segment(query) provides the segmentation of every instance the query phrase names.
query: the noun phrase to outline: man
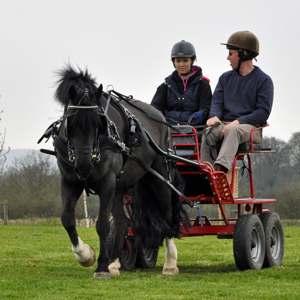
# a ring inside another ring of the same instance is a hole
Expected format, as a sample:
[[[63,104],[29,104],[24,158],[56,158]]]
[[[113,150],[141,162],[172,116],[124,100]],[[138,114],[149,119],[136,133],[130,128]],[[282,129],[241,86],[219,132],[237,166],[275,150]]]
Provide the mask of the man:
[[[252,60],[259,55],[259,42],[256,36],[252,33],[248,31],[240,31],[231,35],[226,43],[222,44],[227,46],[229,53],[227,57],[233,70],[226,72],[220,76],[219,81],[214,91],[209,118],[206,123],[209,128],[202,136],[201,153],[201,162],[205,162],[212,166],[215,171],[222,171],[226,173],[232,166],[233,161],[239,145],[244,142],[250,141],[250,134],[251,130],[259,126],[266,125],[271,111],[273,100],[273,83],[270,77],[266,74],[258,67],[252,64]],[[256,130],[253,135],[253,143],[259,143],[262,139],[262,130]]]

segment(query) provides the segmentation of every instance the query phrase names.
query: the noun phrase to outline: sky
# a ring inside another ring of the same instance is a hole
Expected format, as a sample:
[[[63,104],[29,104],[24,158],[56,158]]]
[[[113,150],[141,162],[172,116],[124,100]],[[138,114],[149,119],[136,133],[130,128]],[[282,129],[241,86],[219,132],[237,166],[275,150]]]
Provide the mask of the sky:
[[[191,0],[187,1],[169,0],[0,0],[0,103],[1,117],[0,128],[1,138],[5,135],[5,146],[14,149],[29,149],[52,148],[52,142],[37,144],[38,140],[50,124],[62,116],[62,108],[54,101],[55,83],[58,79],[55,73],[69,63],[76,68],[87,69],[105,89],[110,85],[117,91],[148,103],[150,103],[157,88],[174,69],[170,57],[172,47],[177,41],[186,40],[193,44],[197,53],[197,63],[203,70],[203,74],[211,80],[210,84],[213,92],[221,74],[231,69],[227,57],[228,50],[219,44],[226,42],[231,34],[237,31],[248,30],[254,33],[260,41],[260,54],[254,63],[272,78],[274,85],[274,100],[272,112],[268,122],[271,126],[264,130],[264,135],[278,138],[287,142],[294,132],[300,132],[299,118],[300,104],[297,90],[299,86],[300,52],[300,0],[294,0],[254,0],[250,1],[238,0]]]

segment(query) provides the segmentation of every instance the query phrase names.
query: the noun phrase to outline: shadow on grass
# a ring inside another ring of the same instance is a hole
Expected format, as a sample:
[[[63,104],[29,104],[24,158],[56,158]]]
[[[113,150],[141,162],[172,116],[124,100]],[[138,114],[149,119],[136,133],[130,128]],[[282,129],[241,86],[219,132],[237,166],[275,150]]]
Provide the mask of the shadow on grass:
[[[179,273],[180,274],[189,274],[189,275],[202,273],[203,274],[212,273],[210,274],[217,273],[232,273],[239,272],[239,271],[235,265],[235,264],[226,264],[222,265],[193,265],[195,266],[178,265]],[[161,274],[163,268],[159,266],[157,266],[153,269],[135,269],[131,272],[133,273],[148,274],[150,273]],[[125,272],[127,271],[122,271]]]
[[[180,266],[178,267],[181,274],[184,273],[189,273],[187,274],[196,273],[222,273],[237,272],[238,270],[235,264],[231,264],[227,265],[210,265],[184,266]]]

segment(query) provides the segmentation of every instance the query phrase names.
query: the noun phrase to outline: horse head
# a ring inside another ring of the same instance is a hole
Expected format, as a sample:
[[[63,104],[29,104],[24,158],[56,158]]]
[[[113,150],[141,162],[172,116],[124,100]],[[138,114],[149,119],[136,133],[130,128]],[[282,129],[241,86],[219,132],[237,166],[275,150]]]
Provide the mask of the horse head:
[[[106,130],[105,124],[106,120],[103,116],[100,104],[100,99],[103,88],[101,84],[98,89],[94,89],[94,86],[90,87],[86,85],[84,87],[80,87],[72,85],[69,89],[68,93],[70,101],[65,114],[65,134],[67,139],[67,143],[69,158],[74,164],[74,170],[80,180],[86,180],[94,169],[94,164],[99,162],[100,160],[99,135]]]

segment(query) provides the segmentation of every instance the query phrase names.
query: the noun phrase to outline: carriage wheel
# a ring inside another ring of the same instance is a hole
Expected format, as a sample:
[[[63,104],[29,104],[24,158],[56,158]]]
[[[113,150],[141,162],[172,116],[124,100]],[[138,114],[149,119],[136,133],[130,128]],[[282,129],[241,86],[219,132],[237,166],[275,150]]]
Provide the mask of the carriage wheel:
[[[157,262],[158,253],[159,249],[148,249],[141,247],[139,247],[137,251],[137,257],[135,266],[138,268],[154,268]]]
[[[127,247],[124,247],[124,249],[121,254],[120,261],[121,265],[121,269],[128,271],[132,271],[135,265],[137,254],[137,250],[134,244],[134,239],[129,239],[131,240],[127,240]],[[112,217],[110,220],[110,230],[107,243],[108,253],[112,253],[114,245],[115,233],[115,229],[113,219]]]
[[[137,257],[137,249],[135,245],[134,244],[134,239],[128,239],[127,241],[127,245],[122,252],[120,259],[121,267],[121,269],[128,271],[132,271],[135,265]]]
[[[280,219],[277,213],[271,212],[265,212],[260,215],[261,222],[262,222],[265,234],[265,239],[266,243],[265,248],[265,257],[263,265],[264,268],[270,267],[277,266],[281,265],[283,259],[284,253],[284,233],[282,224]]]
[[[242,271],[249,269],[261,269],[264,261],[265,253],[265,236],[263,227],[262,223],[260,219],[257,215],[250,214],[246,214],[239,217],[235,227],[233,238],[233,249],[235,261],[238,269]]]

